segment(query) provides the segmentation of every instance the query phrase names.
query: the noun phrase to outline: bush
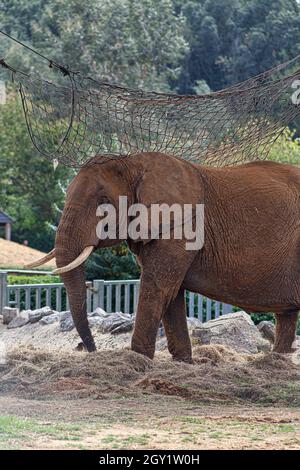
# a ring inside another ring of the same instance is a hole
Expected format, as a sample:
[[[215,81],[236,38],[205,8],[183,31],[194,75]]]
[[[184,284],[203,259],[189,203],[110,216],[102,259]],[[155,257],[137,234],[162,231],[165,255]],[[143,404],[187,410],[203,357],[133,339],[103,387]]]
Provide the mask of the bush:
[[[273,321],[271,322],[275,323],[275,315],[271,313],[252,313],[251,316],[252,319],[255,324],[257,324],[261,322],[262,321]],[[300,316],[298,320],[297,334],[300,335]]]
[[[43,274],[41,275],[36,275],[32,276],[26,275],[21,275],[9,274],[8,277],[8,284],[12,285],[31,284],[47,284],[60,283],[62,282],[59,276],[52,276]]]
[[[30,276],[28,275],[8,275],[8,285],[19,285],[42,284],[57,284],[62,282],[58,276],[48,276],[43,274],[41,275]],[[26,298],[25,289],[19,289],[19,300],[20,310],[26,309]],[[36,291],[34,288],[30,293],[30,309],[36,309]],[[41,307],[47,305],[46,298],[47,298],[46,289],[41,289],[40,294]],[[56,289],[51,289],[50,307],[55,308],[56,304]],[[62,310],[66,310],[66,294],[64,289],[62,292]],[[11,293],[9,299],[12,303],[17,300],[14,293]]]
[[[271,148],[269,155],[269,159],[276,162],[294,165],[298,166],[300,163],[300,139],[296,137],[296,131],[293,131],[288,128],[287,127],[280,137],[279,137]]]
[[[86,264],[86,276],[87,280],[99,279],[112,280],[137,279],[140,277],[140,269],[135,259],[135,257],[130,251],[126,243],[123,243],[115,247],[109,248],[104,248],[94,253],[88,260]]]

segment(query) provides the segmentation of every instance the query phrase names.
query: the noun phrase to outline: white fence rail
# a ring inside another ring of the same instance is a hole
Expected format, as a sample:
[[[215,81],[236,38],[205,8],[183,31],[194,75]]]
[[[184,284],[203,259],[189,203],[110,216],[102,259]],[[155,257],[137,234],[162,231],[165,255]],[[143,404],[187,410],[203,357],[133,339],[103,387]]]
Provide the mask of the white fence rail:
[[[0,312],[4,306],[16,307],[20,309],[31,310],[47,306],[52,308],[57,311],[69,310],[69,304],[64,285],[61,283],[45,284],[21,284],[9,285],[7,281],[7,272],[0,272]],[[92,282],[87,282],[87,309],[89,313],[99,307],[109,312],[121,311],[125,313],[132,313],[136,312],[138,301],[140,280],[123,280],[119,281],[95,280]],[[220,316],[221,315],[231,312],[232,306],[221,302],[215,301],[198,294],[186,291],[186,295],[187,313],[189,317],[196,317],[203,322]]]

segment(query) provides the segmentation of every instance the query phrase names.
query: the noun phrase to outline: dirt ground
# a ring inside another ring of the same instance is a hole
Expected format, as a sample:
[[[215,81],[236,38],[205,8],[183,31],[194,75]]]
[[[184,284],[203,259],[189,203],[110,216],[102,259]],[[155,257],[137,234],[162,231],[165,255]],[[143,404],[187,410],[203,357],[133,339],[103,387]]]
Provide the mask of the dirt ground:
[[[0,327],[0,339],[7,345],[7,355],[0,367],[0,448],[5,449],[248,449],[300,449],[300,365],[292,362],[291,358],[272,353],[255,355],[239,354],[223,346],[193,346],[194,364],[184,364],[173,362],[167,351],[158,351],[154,362],[127,349],[130,335],[123,335],[119,338],[108,335],[95,335],[100,350],[93,354],[71,351],[77,340],[75,332],[58,335],[53,325],[46,327],[32,325],[11,331]],[[58,341],[52,340],[55,332]]]

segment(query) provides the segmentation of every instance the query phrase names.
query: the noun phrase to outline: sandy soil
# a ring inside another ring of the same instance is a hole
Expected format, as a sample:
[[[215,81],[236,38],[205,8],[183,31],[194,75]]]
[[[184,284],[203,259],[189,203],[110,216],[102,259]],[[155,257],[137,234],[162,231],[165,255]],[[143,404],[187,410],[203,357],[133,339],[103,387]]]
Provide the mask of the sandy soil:
[[[22,436],[8,436],[5,442],[0,440],[0,448],[43,449],[198,449],[300,449],[300,409],[249,406],[243,407],[206,404],[199,405],[176,397],[146,396],[136,398],[128,398],[93,400],[89,399],[64,401],[60,399],[50,400],[34,400],[9,397],[0,397],[0,416],[18,417],[18,427],[23,421],[31,424],[27,432],[25,425]],[[36,423],[34,428],[32,422]]]

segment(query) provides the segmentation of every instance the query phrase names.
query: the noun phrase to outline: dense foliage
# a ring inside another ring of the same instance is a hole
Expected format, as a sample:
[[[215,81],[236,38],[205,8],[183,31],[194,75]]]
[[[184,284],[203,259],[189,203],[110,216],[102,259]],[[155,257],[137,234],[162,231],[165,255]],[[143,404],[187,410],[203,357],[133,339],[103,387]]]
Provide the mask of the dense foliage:
[[[61,280],[59,276],[51,276],[46,274],[36,275],[31,275],[9,274],[7,279],[9,285],[18,285],[39,284],[48,284],[61,283]]]
[[[1,29],[26,42],[46,55],[74,69],[109,81],[161,91],[168,90],[181,93],[205,93],[216,90],[252,76],[300,53],[300,8],[297,0],[85,0],[5,0],[1,2],[0,19]],[[34,150],[28,136],[19,100],[9,89],[7,105],[0,105],[0,206],[14,218],[13,239],[22,243],[26,238],[31,246],[46,251],[52,248],[65,195],[64,191],[73,175],[71,171],[60,166],[55,169]],[[132,255],[122,246],[93,256],[88,265],[88,277],[121,278],[138,276],[138,269]],[[4,56],[10,63],[24,70],[37,70],[51,77],[53,73],[43,61],[9,40],[1,37],[0,48],[0,57]],[[298,164],[299,142],[292,131],[286,131],[271,150],[270,159]]]
[[[44,250],[52,249],[54,235],[51,225],[57,223],[59,219],[58,207],[63,205],[64,194],[60,187],[61,182],[67,183],[70,172],[60,165],[54,172],[53,165],[38,155],[37,151],[33,150],[22,111],[20,102],[13,93],[5,105],[1,105],[0,122],[0,155],[1,167],[0,190],[0,205],[15,221],[13,225],[13,239],[21,243],[25,240],[29,240],[30,246]]]

